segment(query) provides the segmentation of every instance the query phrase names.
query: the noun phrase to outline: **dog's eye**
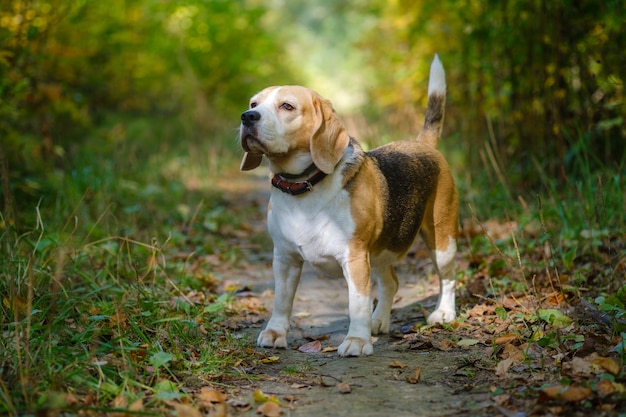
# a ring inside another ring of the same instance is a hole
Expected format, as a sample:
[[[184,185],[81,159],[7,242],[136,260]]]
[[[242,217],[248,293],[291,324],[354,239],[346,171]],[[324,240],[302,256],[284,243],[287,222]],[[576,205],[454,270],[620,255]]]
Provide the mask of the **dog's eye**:
[[[257,106],[257,102],[251,102],[250,104],[250,108],[255,108]]]
[[[286,102],[282,104],[281,105],[280,107],[288,111],[296,110],[295,109],[295,107],[289,103]]]

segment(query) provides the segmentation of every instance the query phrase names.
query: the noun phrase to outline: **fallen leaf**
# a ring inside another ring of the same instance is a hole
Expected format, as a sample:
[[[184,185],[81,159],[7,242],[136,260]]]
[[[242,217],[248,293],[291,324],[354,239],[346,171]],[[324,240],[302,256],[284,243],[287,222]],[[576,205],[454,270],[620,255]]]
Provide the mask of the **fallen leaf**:
[[[281,415],[282,411],[279,405],[274,402],[265,402],[256,409],[256,414],[260,415],[264,417],[277,417]]]
[[[269,357],[268,357],[261,359],[261,362],[265,364],[272,363],[279,361],[280,357],[278,356],[271,356]]]
[[[493,314],[495,310],[495,306],[491,305],[481,304],[479,304],[474,306],[471,310],[469,310],[468,314],[470,317],[481,316],[488,314]]]
[[[540,390],[539,395],[539,402],[557,401],[572,402],[577,402],[586,399],[592,394],[592,390],[588,388],[575,386],[565,386],[559,385],[557,386],[547,387]]]
[[[574,357],[571,362],[571,370],[575,375],[589,376],[593,374],[593,364],[589,361],[585,359],[577,357]]]
[[[262,403],[266,402],[267,400],[267,398],[263,391],[259,389],[256,389],[253,394],[253,398],[255,402]]]
[[[338,347],[332,346],[331,346],[324,348],[321,352],[323,353],[334,352],[338,350]]]
[[[501,359],[512,359],[518,361],[523,361],[525,358],[524,349],[522,346],[518,347],[512,344],[506,344],[501,354]]]
[[[299,312],[295,314],[295,317],[300,318],[307,318],[311,316],[311,313],[309,312]]]
[[[264,394],[262,390],[258,389],[254,391],[253,396],[255,402],[260,403],[264,403],[271,402],[275,403],[279,406],[281,404],[279,399],[275,396],[269,396],[269,397]]]
[[[144,411],[144,409],[143,398],[139,398],[133,402],[133,404],[132,402],[128,408],[129,411],[134,412],[139,412]]]
[[[114,408],[126,408],[128,404],[128,399],[125,395],[121,394],[118,394],[111,402],[111,406]]]
[[[317,353],[321,351],[322,350],[321,343],[318,339],[300,346],[298,350],[305,353]]]
[[[408,365],[402,362],[394,360],[389,365],[389,367],[394,368],[402,368],[400,369],[407,367]]]
[[[537,313],[540,319],[545,321],[551,325],[556,328],[562,328],[568,326],[572,321],[572,319],[566,316],[557,309],[538,309]]]
[[[607,379],[600,379],[602,380],[598,381],[595,387],[595,390],[601,399],[608,396],[612,394],[616,391],[615,387],[612,382]]]
[[[414,373],[414,376],[412,377],[406,377],[406,381],[411,384],[416,384],[419,382],[421,374],[421,368],[417,368]]]
[[[475,345],[479,343],[480,343],[480,341],[476,339],[462,339],[455,343],[458,345],[463,347],[467,347]]]
[[[517,339],[517,335],[510,333],[496,337],[493,343],[496,345],[501,345],[509,343],[516,340]]]
[[[621,369],[619,365],[611,358],[603,357],[597,357],[593,362],[593,364],[599,366],[607,371],[612,374],[615,375],[619,374],[619,373]]]
[[[499,362],[496,367],[495,372],[498,377],[504,377],[508,376],[508,370],[514,361],[514,359],[512,358],[508,358]]]
[[[446,351],[450,349],[455,346],[455,344],[452,340],[448,339],[445,339],[439,343],[437,347],[441,350]]]
[[[226,401],[226,397],[221,391],[217,390],[207,387],[202,387],[198,396],[199,401],[213,404],[218,403],[222,403]]]
[[[336,385],[336,389],[342,394],[347,394],[351,393],[351,387],[349,384],[345,383],[341,382],[343,383],[339,383]]]

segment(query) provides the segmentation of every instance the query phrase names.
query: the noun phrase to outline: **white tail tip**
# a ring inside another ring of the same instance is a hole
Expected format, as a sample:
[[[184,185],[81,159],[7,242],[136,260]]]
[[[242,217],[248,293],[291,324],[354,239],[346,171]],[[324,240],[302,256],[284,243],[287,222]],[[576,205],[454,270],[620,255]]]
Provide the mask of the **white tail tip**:
[[[429,80],[428,93],[429,97],[434,94],[443,95],[445,96],[446,90],[445,72],[442,64],[438,57],[437,53],[431,65]]]

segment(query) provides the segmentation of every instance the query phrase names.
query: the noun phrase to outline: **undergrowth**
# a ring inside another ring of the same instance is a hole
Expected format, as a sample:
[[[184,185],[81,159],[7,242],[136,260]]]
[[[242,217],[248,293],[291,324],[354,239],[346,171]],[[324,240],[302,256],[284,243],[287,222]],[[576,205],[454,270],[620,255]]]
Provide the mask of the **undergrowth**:
[[[191,260],[213,255],[217,262],[238,262],[239,252],[223,235],[238,228],[245,216],[230,209],[212,183],[227,162],[218,152],[227,152],[228,147],[195,143],[172,145],[158,144],[163,132],[157,127],[143,131],[156,137],[127,139],[112,143],[106,139],[122,128],[115,124],[93,139],[94,147],[75,150],[71,168],[66,167],[37,185],[40,198],[19,200],[19,218],[1,217],[0,309],[2,321],[0,343],[0,414],[18,415],[48,410],[92,409],[106,412],[142,401],[145,408],[158,408],[162,399],[182,398],[185,379],[199,375],[207,380],[222,381],[250,356],[242,348],[245,341],[231,337],[221,323],[236,311],[232,294],[220,288],[222,279],[209,262],[192,264]],[[160,146],[156,152],[145,152],[150,146]]]

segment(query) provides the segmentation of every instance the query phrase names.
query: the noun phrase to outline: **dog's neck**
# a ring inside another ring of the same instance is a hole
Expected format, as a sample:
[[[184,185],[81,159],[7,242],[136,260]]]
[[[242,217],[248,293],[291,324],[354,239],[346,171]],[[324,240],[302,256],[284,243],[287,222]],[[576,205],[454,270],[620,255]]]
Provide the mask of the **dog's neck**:
[[[318,169],[316,165],[312,164],[300,174],[279,173],[274,175],[271,181],[273,186],[283,192],[294,196],[303,194],[312,190],[315,185],[325,178],[327,174]]]

